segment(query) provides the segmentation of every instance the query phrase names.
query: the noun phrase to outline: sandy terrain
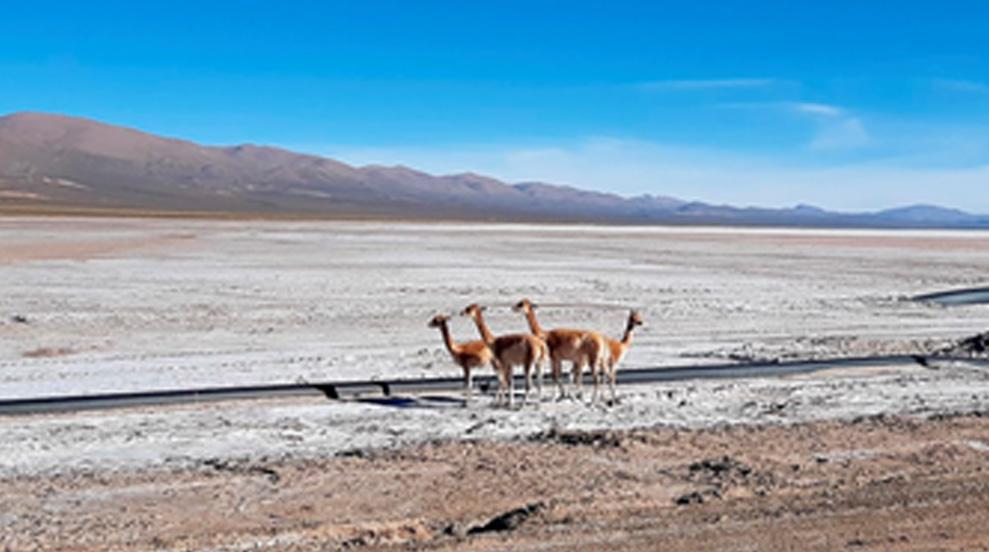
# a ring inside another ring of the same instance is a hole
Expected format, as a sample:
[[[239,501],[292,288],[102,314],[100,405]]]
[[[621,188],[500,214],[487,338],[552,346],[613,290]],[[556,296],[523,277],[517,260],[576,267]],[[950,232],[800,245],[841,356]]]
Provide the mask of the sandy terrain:
[[[425,444],[400,450],[325,459],[242,462],[217,459],[186,469],[148,470],[111,477],[89,473],[5,481],[0,501],[0,544],[8,550],[333,550],[356,549],[503,550],[654,550],[661,542],[662,550],[989,550],[989,476],[989,420],[982,414],[927,420],[878,416],[847,423],[821,422],[794,426],[728,427],[699,430],[662,429],[589,433],[547,432],[523,441]]]
[[[465,408],[449,396],[390,401],[277,400],[0,418],[0,548],[12,550],[87,549],[328,549],[420,546],[431,549],[569,549],[577,540],[594,549],[653,549],[658,539],[670,550],[987,549],[989,369],[957,363],[820,373],[797,377],[624,387],[615,406],[549,400],[517,410],[491,408],[488,396]],[[499,331],[525,331],[522,319],[503,306],[525,295],[545,305],[540,316],[547,327],[564,324],[620,330],[628,306],[640,308],[647,319],[625,366],[656,366],[755,358],[790,358],[934,351],[989,328],[989,308],[944,308],[906,300],[912,294],[987,283],[989,233],[562,227],[344,222],[0,218],[0,398],[195,386],[330,379],[460,374],[425,321],[437,310],[455,310],[474,300],[491,304],[490,323]],[[459,339],[476,338],[468,321],[457,318],[452,328]]]

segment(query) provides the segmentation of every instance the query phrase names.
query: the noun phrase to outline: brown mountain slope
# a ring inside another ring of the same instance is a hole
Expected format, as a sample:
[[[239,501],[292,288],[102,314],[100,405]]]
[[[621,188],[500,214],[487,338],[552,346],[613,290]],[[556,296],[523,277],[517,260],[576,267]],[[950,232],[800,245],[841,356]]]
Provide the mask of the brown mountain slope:
[[[790,209],[740,208],[652,196],[625,198],[615,195],[535,182],[512,185],[473,173],[437,176],[399,166],[355,167],[330,159],[269,147],[246,144],[232,147],[209,147],[80,118],[36,113],[17,113],[0,118],[0,212],[128,209],[146,212],[284,214],[375,217],[450,218],[473,220],[555,220],[619,222],[891,227],[940,227],[989,228],[989,217],[926,205],[862,214],[833,213],[807,206]]]
[[[628,201],[617,196],[541,184],[513,186],[475,174],[435,176],[404,167],[367,166],[359,169],[333,160],[261,146],[208,147],[79,118],[33,113],[20,113],[0,118],[0,201],[12,203],[186,211],[211,210],[242,212],[279,212],[432,215],[496,218],[537,218],[543,216],[583,219],[627,218],[634,211]]]

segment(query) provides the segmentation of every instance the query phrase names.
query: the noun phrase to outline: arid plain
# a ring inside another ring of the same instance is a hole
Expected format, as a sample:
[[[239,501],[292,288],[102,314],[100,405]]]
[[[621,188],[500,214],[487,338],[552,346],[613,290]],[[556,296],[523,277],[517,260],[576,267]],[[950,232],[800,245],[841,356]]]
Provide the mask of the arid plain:
[[[403,407],[310,399],[239,402],[0,418],[0,543],[8,549],[271,549],[414,546],[437,548],[566,548],[593,538],[599,548],[646,549],[659,538],[673,549],[732,548],[739,542],[754,542],[752,549],[791,549],[796,542],[815,549],[980,549],[989,507],[989,370],[958,361],[933,367],[914,365],[789,377],[624,387],[615,407],[549,400],[517,410],[494,409],[485,395],[467,409],[454,402],[419,400]],[[885,354],[928,354],[951,349],[960,339],[989,330],[989,308],[976,306],[947,308],[909,300],[914,294],[986,284],[989,273],[989,232],[969,232],[299,221],[12,217],[0,219],[0,398],[302,381],[460,375],[428,319],[478,301],[490,306],[488,320],[497,332],[526,331],[524,320],[507,306],[525,296],[539,303],[542,325],[588,327],[619,335],[628,308],[638,308],[647,321],[622,366],[627,368]],[[477,339],[469,320],[454,317],[452,331],[457,340]],[[782,529],[768,541],[767,526]]]

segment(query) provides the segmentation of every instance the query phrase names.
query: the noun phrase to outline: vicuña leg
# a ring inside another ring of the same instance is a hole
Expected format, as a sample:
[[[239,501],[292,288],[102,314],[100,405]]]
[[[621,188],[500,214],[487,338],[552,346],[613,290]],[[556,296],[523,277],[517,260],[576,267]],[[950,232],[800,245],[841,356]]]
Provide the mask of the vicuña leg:
[[[537,380],[537,402],[541,402],[543,394],[543,361],[536,361],[535,365]]]
[[[557,384],[558,392],[557,398],[561,399],[566,397],[566,392],[562,380],[562,361],[557,357],[551,358],[551,369],[553,380]]]
[[[575,395],[578,401],[583,399],[582,388],[583,365],[579,362],[572,362],[572,378],[574,382],[575,390]]]
[[[495,395],[495,404],[498,405],[502,404],[507,383],[504,377],[504,371],[496,359],[492,359],[491,364],[496,376],[498,380],[498,388]]]
[[[531,386],[532,388],[532,364],[527,362],[524,366],[524,371],[525,379],[524,386],[523,405],[527,404],[528,402]]]
[[[597,402],[599,396],[601,379],[603,375],[603,367],[598,363],[593,363],[591,366],[594,389],[593,388],[591,403],[593,404]]]
[[[608,367],[608,387],[611,388],[611,403],[618,403],[618,394],[615,390],[615,381],[618,375],[618,370],[616,370],[614,366]]]

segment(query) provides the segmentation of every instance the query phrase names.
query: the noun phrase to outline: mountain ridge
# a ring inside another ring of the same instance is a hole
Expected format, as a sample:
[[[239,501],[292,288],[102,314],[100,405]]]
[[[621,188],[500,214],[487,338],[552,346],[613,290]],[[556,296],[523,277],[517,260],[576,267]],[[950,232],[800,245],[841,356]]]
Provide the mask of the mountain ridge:
[[[625,223],[726,224],[895,227],[989,228],[989,217],[932,205],[911,205],[870,213],[838,213],[803,204],[787,209],[717,205],[659,195],[620,196],[616,194],[542,182],[509,183],[471,172],[437,176],[401,164],[353,166],[333,159],[260,144],[245,143],[228,146],[208,146],[79,117],[31,112],[20,112],[0,117],[0,205],[68,207],[333,216],[346,214],[480,220],[545,220]]]

